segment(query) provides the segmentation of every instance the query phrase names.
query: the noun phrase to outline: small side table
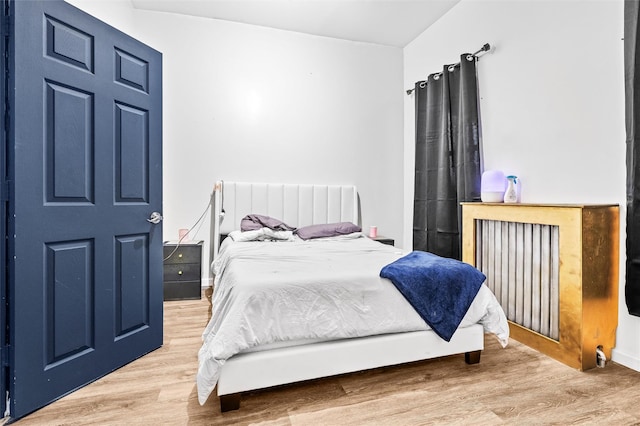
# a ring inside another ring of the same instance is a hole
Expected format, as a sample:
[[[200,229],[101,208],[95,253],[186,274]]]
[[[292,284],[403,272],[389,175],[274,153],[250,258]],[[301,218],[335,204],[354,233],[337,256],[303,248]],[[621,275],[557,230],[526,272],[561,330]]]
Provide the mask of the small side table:
[[[163,249],[163,269],[164,273],[163,286],[164,301],[173,300],[201,299],[201,275],[202,253],[203,240],[198,242],[183,242],[178,245],[177,243],[165,242]]]
[[[370,239],[377,241],[383,244],[394,246],[395,241],[394,240],[394,239],[386,237],[380,235],[378,236]]]

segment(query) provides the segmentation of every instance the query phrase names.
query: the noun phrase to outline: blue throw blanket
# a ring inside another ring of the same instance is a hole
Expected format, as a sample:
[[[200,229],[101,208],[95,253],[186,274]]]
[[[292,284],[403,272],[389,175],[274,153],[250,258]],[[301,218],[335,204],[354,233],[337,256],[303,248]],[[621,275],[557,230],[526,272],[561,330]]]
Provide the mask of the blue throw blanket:
[[[486,278],[484,274],[472,266],[454,259],[440,257],[433,254],[421,251],[414,251],[409,254],[382,268],[379,276],[391,280],[416,311],[435,332],[446,341],[450,340]]]

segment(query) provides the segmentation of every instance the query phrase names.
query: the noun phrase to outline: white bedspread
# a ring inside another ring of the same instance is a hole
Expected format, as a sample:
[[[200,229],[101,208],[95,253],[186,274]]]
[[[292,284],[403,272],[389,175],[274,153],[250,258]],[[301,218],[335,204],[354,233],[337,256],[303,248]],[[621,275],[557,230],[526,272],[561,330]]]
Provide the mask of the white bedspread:
[[[304,339],[337,339],[430,329],[390,281],[379,277],[381,268],[406,254],[394,247],[378,243],[367,238],[339,238],[286,242],[225,242],[213,266],[215,277],[212,317],[203,334],[203,345],[199,352],[199,366],[197,381],[199,402],[203,404],[215,387],[221,367],[228,358],[261,345]],[[495,334],[504,347],[508,341],[508,324],[502,309],[491,291],[483,285],[460,326],[482,323],[486,332]]]

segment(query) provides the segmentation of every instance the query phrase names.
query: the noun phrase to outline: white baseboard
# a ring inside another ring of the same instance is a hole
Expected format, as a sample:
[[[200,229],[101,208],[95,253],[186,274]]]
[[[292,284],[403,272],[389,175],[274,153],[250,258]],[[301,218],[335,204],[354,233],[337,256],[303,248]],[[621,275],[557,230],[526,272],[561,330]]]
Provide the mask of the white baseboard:
[[[612,361],[625,366],[636,371],[640,371],[640,359],[636,357],[631,356],[621,351],[614,348],[612,351]]]

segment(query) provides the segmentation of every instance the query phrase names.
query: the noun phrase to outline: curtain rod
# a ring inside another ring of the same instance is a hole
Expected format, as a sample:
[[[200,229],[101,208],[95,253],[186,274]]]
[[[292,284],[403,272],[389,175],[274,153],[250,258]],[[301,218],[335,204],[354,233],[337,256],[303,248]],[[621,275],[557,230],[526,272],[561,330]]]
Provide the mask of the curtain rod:
[[[480,54],[488,51],[492,48],[491,47],[489,43],[485,43],[481,48],[472,54],[466,57],[470,61],[469,56],[478,58]],[[411,93],[416,89],[409,89],[405,91],[407,95],[411,95]],[[457,63],[450,65],[450,67],[454,67],[460,63],[458,61]]]

